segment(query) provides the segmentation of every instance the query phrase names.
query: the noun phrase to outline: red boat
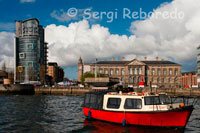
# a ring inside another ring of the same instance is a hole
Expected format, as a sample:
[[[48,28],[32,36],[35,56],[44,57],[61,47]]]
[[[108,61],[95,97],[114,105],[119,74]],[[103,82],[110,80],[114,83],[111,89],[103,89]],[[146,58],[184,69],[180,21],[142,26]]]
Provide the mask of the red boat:
[[[127,93],[117,92],[94,92],[90,93],[86,93],[83,106],[83,111],[84,115],[91,119],[96,119],[116,123],[120,123],[124,126],[128,124],[129,125],[151,126],[168,127],[178,127],[183,128],[185,127],[190,116],[193,110],[194,109],[192,105],[188,106],[185,106],[184,103],[172,103],[170,97],[165,94],[140,93],[132,92]]]

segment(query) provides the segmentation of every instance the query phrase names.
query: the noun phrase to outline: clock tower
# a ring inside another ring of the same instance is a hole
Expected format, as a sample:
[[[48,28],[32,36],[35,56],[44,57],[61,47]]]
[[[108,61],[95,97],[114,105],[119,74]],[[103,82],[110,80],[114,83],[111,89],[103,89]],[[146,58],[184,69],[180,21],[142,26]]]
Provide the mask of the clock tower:
[[[83,65],[82,58],[80,56],[78,63],[78,80],[80,83],[81,79],[81,78],[83,74]]]

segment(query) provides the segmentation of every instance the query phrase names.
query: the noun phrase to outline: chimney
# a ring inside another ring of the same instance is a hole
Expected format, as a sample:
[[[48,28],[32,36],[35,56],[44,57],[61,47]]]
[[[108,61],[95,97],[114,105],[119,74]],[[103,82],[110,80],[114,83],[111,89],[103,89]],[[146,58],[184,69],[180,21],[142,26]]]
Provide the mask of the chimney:
[[[145,62],[147,59],[147,57],[144,57]]]
[[[156,58],[156,61],[160,60],[159,59],[158,55]]]
[[[123,55],[122,60],[123,61],[125,61],[125,57]]]
[[[112,61],[114,61],[114,57],[112,57]]]

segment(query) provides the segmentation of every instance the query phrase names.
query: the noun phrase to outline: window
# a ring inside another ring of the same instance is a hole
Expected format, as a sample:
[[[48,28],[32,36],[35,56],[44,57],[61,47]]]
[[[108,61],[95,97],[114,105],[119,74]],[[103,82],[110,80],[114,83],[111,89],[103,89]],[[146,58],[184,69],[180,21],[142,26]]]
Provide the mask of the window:
[[[178,75],[178,71],[179,70],[175,69],[175,75]]]
[[[106,69],[104,69],[104,74],[108,74],[108,70]]]
[[[124,69],[121,69],[121,75],[124,75],[125,73]]]
[[[86,107],[94,109],[102,109],[103,101],[103,95],[99,94],[95,94],[95,92],[93,93],[86,93],[85,96],[83,106]]]
[[[119,69],[116,69],[115,72],[116,75],[119,75]]]
[[[169,84],[172,80],[171,77],[170,79],[169,77]]]
[[[142,72],[142,68],[139,68],[139,73],[141,76]]]
[[[138,80],[139,83],[141,81],[141,77],[139,75]]]
[[[127,98],[124,105],[124,109],[141,109],[142,107],[142,103],[141,99],[135,99]]]
[[[154,96],[152,97],[145,97],[145,105],[159,105],[160,103],[159,97],[158,96]]]
[[[103,70],[101,69],[99,69],[99,73],[102,74],[103,72]]]
[[[108,99],[107,108],[119,109],[121,101],[121,99],[119,98],[110,98]]]
[[[129,77],[129,83],[132,83],[132,79],[133,78]]]
[[[158,67],[157,74],[160,75],[160,69]]]
[[[156,69],[152,68],[152,75],[155,75],[155,70]]]
[[[165,69],[163,69],[163,75],[166,75],[167,74],[167,70]]]
[[[137,68],[134,68],[134,73],[136,76],[137,72]]]
[[[163,78],[163,83],[167,82],[166,81],[166,78]]]
[[[33,67],[33,62],[32,61],[28,61],[27,63],[26,61],[26,66],[29,67]]]
[[[160,102],[162,104],[169,104],[170,103],[170,99],[169,96],[168,96],[164,94],[159,94]]]
[[[158,84],[160,82],[160,78],[158,78],[157,80]]]
[[[178,80],[177,76],[176,78],[175,76],[174,82],[176,83]]]
[[[152,78],[152,82],[154,82],[154,78]]]
[[[169,75],[172,75],[172,69],[169,69]]]
[[[25,53],[19,53],[19,58],[21,59],[25,58]]]
[[[35,49],[34,48],[32,43],[27,43],[26,45],[26,49],[29,50]]]
[[[110,69],[110,75],[113,75],[113,69]]]
[[[134,76],[133,80],[136,85],[137,82],[137,78],[135,77]]]
[[[132,74],[132,68],[129,68],[129,74]]]

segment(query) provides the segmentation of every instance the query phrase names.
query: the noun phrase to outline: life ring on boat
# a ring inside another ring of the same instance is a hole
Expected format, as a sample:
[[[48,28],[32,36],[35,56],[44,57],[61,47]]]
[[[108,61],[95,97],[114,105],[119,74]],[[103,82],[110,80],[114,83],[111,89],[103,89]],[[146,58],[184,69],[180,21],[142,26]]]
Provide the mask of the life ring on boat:
[[[144,95],[144,93],[138,93],[137,95],[142,96],[140,95]]]
[[[184,103],[181,103],[180,106],[182,109],[184,107]]]

